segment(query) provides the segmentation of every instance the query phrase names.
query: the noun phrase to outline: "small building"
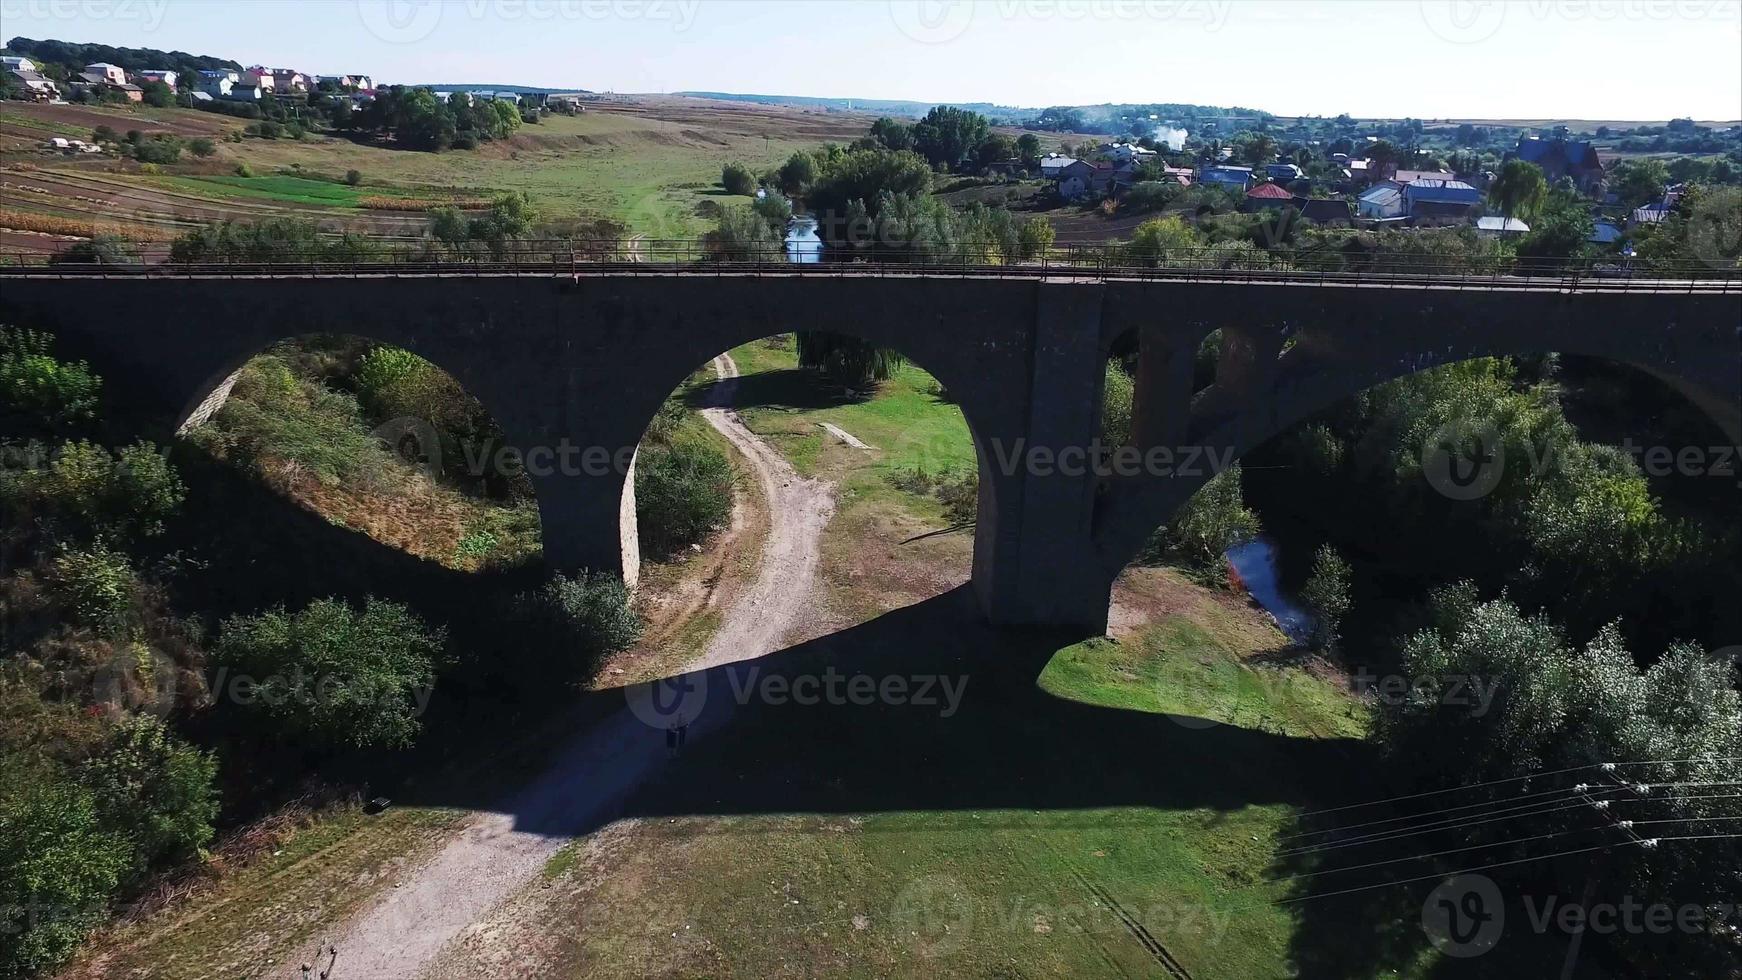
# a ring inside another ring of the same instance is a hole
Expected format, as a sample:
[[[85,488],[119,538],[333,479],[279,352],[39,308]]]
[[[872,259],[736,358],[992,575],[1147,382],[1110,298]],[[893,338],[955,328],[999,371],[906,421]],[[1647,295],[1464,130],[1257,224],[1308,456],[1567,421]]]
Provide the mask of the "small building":
[[[127,84],[126,72],[118,66],[104,62],[98,62],[84,66],[83,74],[98,76],[99,80],[117,86]]]
[[[1530,230],[1530,226],[1522,220],[1503,216],[1490,215],[1477,218],[1476,229],[1478,235],[1492,238],[1515,237],[1527,234]]]
[[[1302,217],[1322,225],[1333,226],[1348,226],[1352,224],[1352,211],[1350,203],[1342,198],[1297,199],[1296,203]]]
[[[197,90],[215,98],[231,98],[233,87],[239,82],[239,73],[233,71],[213,70],[200,70]]]
[[[1634,210],[1630,216],[1628,227],[1660,224],[1669,218],[1674,212],[1673,206],[1667,205],[1663,202],[1659,201]]]
[[[241,72],[238,81],[239,86],[257,88],[266,93],[272,93],[275,89],[276,78],[271,69],[258,65],[247,68]]]
[[[1268,164],[1265,168],[1266,175],[1272,180],[1286,183],[1301,179],[1306,175],[1299,166],[1291,163]]]
[[[39,66],[28,58],[17,56],[0,56],[0,69],[10,72],[19,71],[40,71]]]
[[[1040,172],[1043,179],[1054,180],[1059,179],[1061,172],[1071,164],[1078,162],[1075,158],[1057,153],[1049,153],[1040,160]]]
[[[1481,192],[1472,186],[1461,181],[1444,179],[1419,179],[1403,185],[1402,192],[1405,211],[1413,218],[1426,205],[1442,205],[1447,207],[1434,209],[1436,215],[1448,215],[1456,211],[1447,209],[1479,209],[1483,200]],[[1473,213],[1465,216],[1475,217]]]
[[[1293,206],[1295,202],[1294,195],[1278,183],[1272,182],[1259,183],[1247,192],[1241,210],[1247,212],[1270,208],[1282,208]]]
[[[166,85],[172,90],[176,88],[179,76],[175,70],[165,70],[153,69],[151,70],[143,70],[136,73],[137,83],[142,85],[149,82],[160,82]]]
[[[1057,193],[1063,201],[1074,201],[1084,199],[1091,193],[1095,166],[1081,160],[1074,160],[1057,170]]]
[[[127,83],[112,87],[121,92],[126,99],[131,102],[142,102],[143,98],[143,89],[139,86]]]
[[[1366,190],[1358,197],[1357,212],[1361,218],[1374,220],[1399,218],[1406,214],[1401,185],[1391,181],[1383,181]]]
[[[1135,161],[1139,162],[1152,158],[1156,155],[1156,151],[1145,148],[1137,144],[1126,142],[1114,143],[1110,142],[1100,146],[1097,152],[1101,156],[1116,163]]]
[[[1438,200],[1419,200],[1409,204],[1408,217],[1410,225],[1416,227],[1435,227],[1470,224],[1480,216],[1481,204]]]
[[[1613,244],[1624,237],[1622,229],[1613,222],[1606,220],[1599,220],[1594,223],[1592,234],[1587,238],[1587,242],[1594,244],[1605,245]]]

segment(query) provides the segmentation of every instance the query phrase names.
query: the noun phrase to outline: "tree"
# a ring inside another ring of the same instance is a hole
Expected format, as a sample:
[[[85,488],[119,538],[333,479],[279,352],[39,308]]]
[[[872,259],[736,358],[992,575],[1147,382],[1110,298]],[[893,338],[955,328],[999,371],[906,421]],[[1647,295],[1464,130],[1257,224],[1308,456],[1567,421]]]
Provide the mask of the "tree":
[[[747,196],[754,194],[756,189],[756,178],[749,168],[740,163],[733,162],[725,164],[722,170],[721,185],[728,194]]]
[[[638,458],[636,466],[636,513],[643,552],[657,558],[666,558],[704,540],[709,534],[731,522],[733,471],[727,456],[708,444],[686,443],[648,447]]]
[[[1341,623],[1351,605],[1351,569],[1349,564],[1330,544],[1323,544],[1315,553],[1311,574],[1302,590],[1301,598],[1315,618],[1315,635],[1320,646],[1327,651],[1335,651],[1341,639]]]
[[[1369,164],[1369,174],[1375,181],[1387,177],[1388,169],[1396,164],[1399,158],[1398,152],[1394,145],[1386,140],[1376,140],[1368,145],[1365,151]]]
[[[1489,187],[1488,196],[1491,205],[1507,217],[1527,219],[1535,215],[1547,200],[1549,191],[1541,168],[1532,163],[1515,159],[1506,162]]]
[[[971,111],[949,106],[936,106],[913,128],[914,149],[933,165],[955,170],[985,141],[990,128],[985,117]]]
[[[1125,249],[1132,260],[1140,264],[1151,265],[1165,264],[1171,260],[1175,264],[1185,264],[1192,260],[1194,251],[1201,243],[1194,229],[1177,216],[1170,215],[1144,221],[1133,230],[1130,242]]]
[[[211,839],[218,811],[216,758],[177,739],[159,719],[147,714],[124,719],[110,731],[101,749],[83,764],[79,772],[80,782],[91,788],[105,824],[124,829],[132,839],[135,855],[135,874],[141,874],[157,863],[190,859]]]
[[[1042,148],[1040,140],[1037,136],[1031,133],[1024,133],[1016,140],[1016,149],[1025,166],[1032,167],[1036,166],[1042,157]]]
[[[801,367],[819,370],[837,383],[849,388],[863,390],[878,381],[887,380],[906,360],[898,351],[881,348],[858,338],[822,331],[797,331],[798,360]]]
[[[703,240],[710,253],[726,259],[740,261],[775,258],[785,255],[782,240],[763,215],[753,208],[739,204],[730,204],[721,208],[716,228],[705,235]]]
[[[914,127],[889,117],[881,117],[871,125],[869,136],[888,151],[914,150]]]
[[[1659,159],[1625,160],[1616,167],[1609,182],[1625,206],[1635,208],[1663,197],[1665,187],[1670,179],[1667,165]]]
[[[1002,134],[992,134],[980,143],[975,152],[976,162],[983,167],[1008,160],[1017,155],[1016,143]]]
[[[1053,245],[1056,234],[1050,220],[1043,216],[1032,216],[1023,221],[1019,227],[1019,245],[1017,258],[1027,261],[1044,256]]]
[[[525,666],[517,672],[526,691],[547,693],[564,690],[568,684],[590,682],[607,656],[632,646],[642,634],[642,623],[631,607],[629,592],[620,578],[605,573],[584,571],[572,577],[556,573],[535,589],[512,597],[500,618],[507,626],[502,632],[504,649],[497,655],[518,657]]]
[[[811,154],[804,151],[796,151],[779,170],[778,178],[781,189],[788,194],[801,195],[807,191],[815,180],[817,171],[815,158]]]
[[[254,616],[237,616],[225,621],[211,658],[214,666],[227,667],[233,676],[248,676],[253,692],[243,710],[262,716],[278,737],[323,749],[409,746],[420,728],[420,717],[439,664],[444,661],[445,631],[429,627],[405,606],[370,597],[360,611],[336,599],[318,600],[295,614],[280,608]]]
[[[169,86],[160,80],[146,81],[141,87],[143,103],[156,108],[167,108],[173,104],[175,95]]]

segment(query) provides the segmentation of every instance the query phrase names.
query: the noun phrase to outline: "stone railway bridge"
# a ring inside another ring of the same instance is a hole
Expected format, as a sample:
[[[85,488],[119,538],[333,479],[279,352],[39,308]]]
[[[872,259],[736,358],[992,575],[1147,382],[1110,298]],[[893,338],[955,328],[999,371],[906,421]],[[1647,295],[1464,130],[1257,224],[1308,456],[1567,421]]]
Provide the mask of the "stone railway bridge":
[[[359,335],[413,350],[451,373],[484,404],[519,450],[597,447],[591,459],[631,454],[663,399],[699,367],[734,346],[795,329],[833,330],[901,351],[944,383],[968,420],[980,458],[980,497],[972,583],[992,622],[1105,628],[1112,580],[1159,524],[1211,475],[1210,470],[1110,474],[1039,464],[1090,447],[1097,439],[1105,357],[1116,343],[1135,335],[1140,347],[1134,448],[1207,449],[1237,457],[1343,397],[1414,371],[1479,356],[1563,352],[1625,363],[1663,380],[1709,415],[1731,445],[1742,444],[1742,292],[1698,288],[1508,287],[1483,283],[1410,284],[902,276],[655,273],[556,275],[72,277],[9,275],[0,279],[0,322],[51,329],[159,420],[196,425],[228,394],[228,383],[246,360],[285,338],[327,332]],[[534,474],[547,560],[555,566],[636,572],[631,480],[621,466],[590,465]],[[1205,336],[1224,331],[1214,384],[1194,393],[1193,360]]]

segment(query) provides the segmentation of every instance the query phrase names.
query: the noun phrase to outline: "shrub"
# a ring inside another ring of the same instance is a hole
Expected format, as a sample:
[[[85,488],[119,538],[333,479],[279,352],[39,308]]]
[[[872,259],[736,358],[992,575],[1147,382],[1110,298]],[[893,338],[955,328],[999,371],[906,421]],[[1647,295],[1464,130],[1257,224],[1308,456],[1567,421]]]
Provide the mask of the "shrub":
[[[756,189],[756,179],[751,170],[742,163],[727,163],[722,170],[721,184],[728,194],[749,196],[754,194]]]
[[[111,127],[107,125],[99,125],[93,129],[92,136],[92,141],[99,143],[113,143],[119,140],[119,134]]]
[[[139,262],[138,253],[126,239],[114,235],[99,234],[84,242],[78,242],[55,254],[50,260],[51,264],[133,265]]]
[[[531,669],[523,677],[526,687],[536,689],[553,679],[563,682],[590,681],[607,655],[627,648],[639,639],[643,626],[629,604],[629,592],[620,578],[609,574],[583,572],[573,577],[556,574],[535,590],[515,595],[507,609],[508,637],[515,648],[507,652]]]
[[[49,334],[0,326],[0,420],[8,423],[5,427],[52,432],[94,419],[102,380],[83,362],[62,362],[52,355],[53,337]]]
[[[318,600],[294,615],[278,608],[255,616],[236,616],[224,623],[211,663],[248,677],[257,687],[246,710],[262,715],[281,738],[306,742],[319,749],[409,746],[420,729],[420,717],[444,654],[445,631],[430,628],[405,606],[370,597],[361,611],[335,599]]]
[[[62,605],[71,611],[75,620],[106,636],[118,636],[125,631],[132,617],[138,582],[126,556],[98,544],[88,551],[71,550],[55,559],[52,566],[52,585]]]
[[[132,148],[132,156],[141,163],[157,165],[175,163],[180,159],[183,147],[181,139],[171,134],[157,133],[147,138],[134,142]]]
[[[254,177],[254,173],[247,163],[243,162],[237,164],[234,170],[234,174],[239,177],[246,178]]]
[[[113,454],[105,448],[84,440],[62,444],[48,468],[25,472],[10,491],[18,496],[14,504],[58,525],[66,534],[85,539],[102,539],[118,543],[159,534],[185,498],[185,489],[177,472],[152,444],[141,442]]]
[[[651,447],[642,453],[636,467],[636,507],[642,550],[653,557],[665,557],[702,540],[731,517],[733,476],[729,460],[719,450],[703,444],[680,444],[667,447]]]
[[[205,137],[197,137],[188,141],[186,145],[188,150],[193,153],[196,157],[207,158],[215,154],[216,146],[212,139]]]
[[[45,762],[10,752],[0,755],[0,913],[8,930],[18,929],[0,944],[0,977],[29,977],[52,970],[69,956],[87,930],[101,920],[105,908],[134,860],[125,836],[101,824],[96,796]]]
[[[906,361],[899,351],[877,347],[859,338],[821,331],[797,331],[798,360],[801,367],[819,369],[832,380],[848,388],[859,389],[869,388],[876,381],[888,380]]]
[[[352,168],[345,173],[345,183],[350,186],[358,186],[363,182],[363,177],[360,171]]]
[[[214,757],[177,739],[158,718],[139,714],[115,726],[98,752],[84,762],[79,772],[80,782],[93,792],[99,813],[105,825],[116,828],[132,840],[134,851],[134,872],[139,875],[157,864],[191,858],[211,839],[219,805],[214,787],[217,765]]]

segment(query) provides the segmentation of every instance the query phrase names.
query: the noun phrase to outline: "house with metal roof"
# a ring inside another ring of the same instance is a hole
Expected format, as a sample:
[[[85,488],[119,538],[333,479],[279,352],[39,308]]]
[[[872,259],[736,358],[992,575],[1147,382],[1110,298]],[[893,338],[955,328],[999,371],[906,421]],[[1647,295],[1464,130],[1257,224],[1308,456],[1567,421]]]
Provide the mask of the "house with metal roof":
[[[1413,216],[1419,206],[1425,203],[1431,203],[1469,207],[1479,207],[1483,199],[1482,192],[1464,181],[1441,179],[1421,179],[1404,185],[1401,192],[1405,211]]]
[[[1227,187],[1236,187],[1243,191],[1250,186],[1254,178],[1252,169],[1248,167],[1224,166],[1203,167],[1198,174],[1199,184],[1209,184]]]
[[[1303,218],[1325,225],[1337,225],[1346,226],[1352,224],[1352,210],[1349,202],[1342,198],[1320,198],[1318,199],[1297,199],[1297,205]]]
[[[1359,216],[1365,219],[1390,219],[1404,216],[1405,210],[1401,186],[1394,182],[1385,181],[1377,184],[1362,193],[1358,198],[1357,209]]]
[[[1531,227],[1521,219],[1495,215],[1478,217],[1476,224],[1477,234],[1486,237],[1515,237],[1528,233]]]

